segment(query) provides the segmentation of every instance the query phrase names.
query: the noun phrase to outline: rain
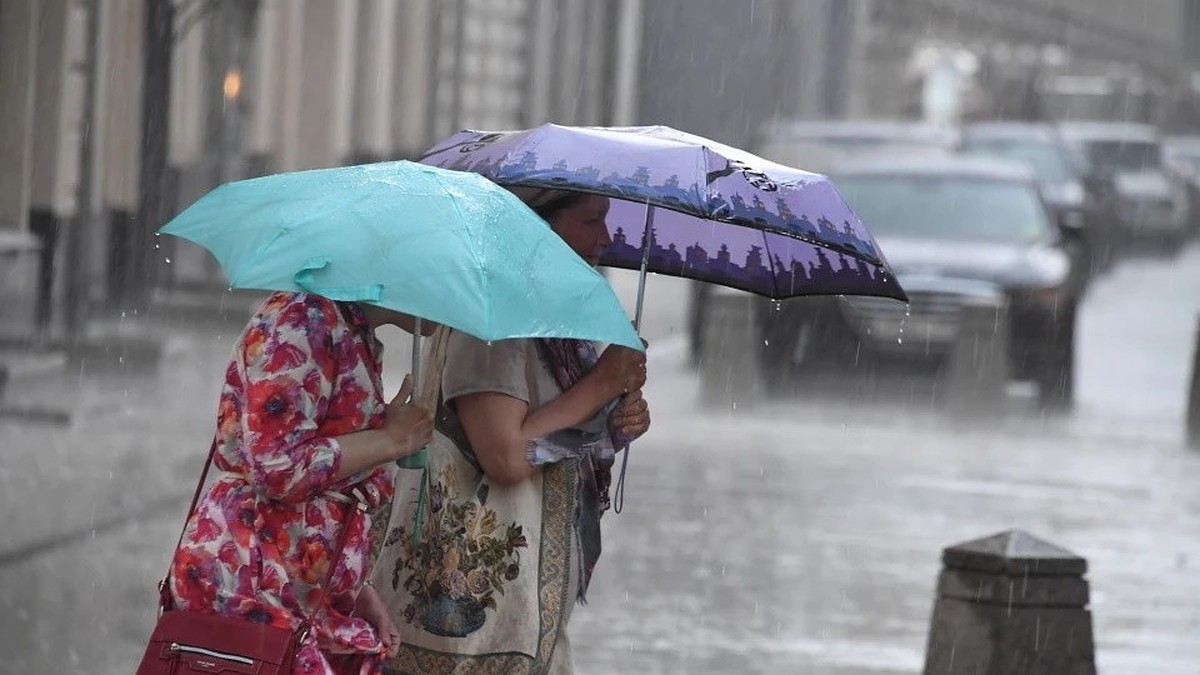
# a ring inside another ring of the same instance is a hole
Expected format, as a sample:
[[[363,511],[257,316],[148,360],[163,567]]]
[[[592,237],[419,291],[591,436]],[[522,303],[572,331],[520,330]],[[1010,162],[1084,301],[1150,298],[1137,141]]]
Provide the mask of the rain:
[[[761,231],[660,208],[657,232],[644,226],[648,204],[613,201],[608,228],[621,237],[598,265],[647,347],[651,431],[627,448],[622,511],[603,517],[603,555],[569,626],[571,660],[579,674],[804,672],[831,675],[1100,672],[1193,675],[1200,666],[1200,244],[1200,0],[602,0],[0,0],[0,578],[0,673],[133,673],[156,623],[158,592],[210,442],[229,356],[266,291],[232,288],[220,261],[199,245],[157,231],[220,184],[272,174],[421,158],[459,130],[505,131],[554,125],[619,127],[663,125],[764,159],[767,170],[728,162],[719,180],[742,180],[767,198],[735,207],[787,220],[786,204],[763,191],[789,167],[826,176],[859,220],[790,213],[807,240],[774,223]],[[676,260],[712,261],[773,277],[774,294],[717,283],[695,270],[639,276],[641,253],[685,219],[692,229],[669,243]],[[410,334],[384,325],[383,391],[390,398],[412,367]],[[628,166],[622,180],[678,189],[679,177]]]

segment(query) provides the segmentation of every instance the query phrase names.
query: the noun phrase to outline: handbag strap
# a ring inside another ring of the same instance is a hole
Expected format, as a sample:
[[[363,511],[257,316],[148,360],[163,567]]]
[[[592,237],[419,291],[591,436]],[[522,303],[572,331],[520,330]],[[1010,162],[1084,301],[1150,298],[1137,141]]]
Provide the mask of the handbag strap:
[[[172,558],[168,565],[168,570],[159,583],[160,596],[159,600],[160,612],[168,610],[172,604],[170,593],[168,589],[168,583],[175,556],[181,545],[186,532],[187,526],[193,516],[215,454],[217,443],[216,437],[214,435],[205,463],[193,494],[191,502],[177,541]]]
[[[315,604],[318,612],[323,608],[328,586],[337,563],[341,558],[348,539],[351,522],[355,514],[365,510],[363,502],[347,497],[335,500],[346,504],[346,509],[332,557],[320,585],[320,591]],[[193,516],[214,458],[217,445],[215,436],[192,498],[186,517],[174,550],[177,552],[183,541],[187,526]],[[159,583],[159,600],[160,612],[168,610],[172,605],[168,582],[174,558],[174,554],[166,574]],[[306,617],[301,623],[297,630],[302,639],[311,626],[311,617]]]

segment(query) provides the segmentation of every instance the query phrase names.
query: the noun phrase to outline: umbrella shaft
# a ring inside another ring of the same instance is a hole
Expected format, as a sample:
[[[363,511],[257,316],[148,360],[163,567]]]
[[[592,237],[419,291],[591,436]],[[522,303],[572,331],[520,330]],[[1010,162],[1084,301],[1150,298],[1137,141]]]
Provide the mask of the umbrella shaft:
[[[420,391],[420,371],[421,349],[421,335],[422,331],[421,318],[414,316],[414,325],[412,341],[412,364],[411,369],[414,398],[416,393]]]
[[[639,281],[635,312],[634,329],[639,332],[644,308],[644,298],[648,263],[655,208],[653,205],[647,204],[647,210],[642,245],[642,256],[639,274]]]

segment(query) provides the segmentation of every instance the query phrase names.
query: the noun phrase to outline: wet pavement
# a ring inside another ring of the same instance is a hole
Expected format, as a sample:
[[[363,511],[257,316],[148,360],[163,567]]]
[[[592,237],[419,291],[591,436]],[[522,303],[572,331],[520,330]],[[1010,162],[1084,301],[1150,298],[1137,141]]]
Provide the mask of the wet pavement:
[[[1078,407],[1070,417],[1042,417],[1016,387],[1004,413],[969,422],[948,420],[938,409],[905,401],[902,407],[834,394],[809,394],[742,410],[700,410],[696,404],[697,375],[685,366],[684,283],[653,279],[644,333],[652,340],[650,398],[655,416],[654,431],[632,448],[624,513],[606,517],[605,551],[585,607],[575,613],[571,627],[577,670],[583,675],[618,673],[808,673],[847,675],[920,672],[942,547],[1010,528],[1024,529],[1088,558],[1100,673],[1200,673],[1200,491],[1200,455],[1183,449],[1183,403],[1200,297],[1200,247],[1173,261],[1131,260],[1094,286],[1079,318]],[[154,583],[163,570],[210,433],[220,370],[238,328],[184,322],[164,325],[169,357],[159,372],[65,372],[20,383],[22,401],[71,409],[75,421],[67,428],[0,421],[0,502],[5,516],[0,541],[0,673],[131,673],[154,619]],[[394,387],[406,365],[404,342],[391,334],[387,381]],[[631,275],[612,276],[622,297],[632,299]]]

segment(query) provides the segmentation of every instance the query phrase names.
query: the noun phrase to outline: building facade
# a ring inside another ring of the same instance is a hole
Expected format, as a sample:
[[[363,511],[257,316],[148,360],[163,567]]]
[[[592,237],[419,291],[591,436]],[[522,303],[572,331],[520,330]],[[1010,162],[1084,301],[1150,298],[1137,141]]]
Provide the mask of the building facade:
[[[753,2],[729,2],[725,0],[657,0],[645,3],[638,91],[638,118],[641,123],[670,125],[737,146],[750,147],[760,126],[772,117],[827,117],[841,115],[846,83],[842,70],[852,38],[852,17],[844,0],[757,0]]]
[[[629,52],[640,2],[564,0],[308,0],[281,3],[226,1],[177,44],[172,92],[172,165],[180,172],[178,204],[187,204],[220,182],[259,174],[396,158],[415,158],[436,140],[462,128],[522,128],[550,120],[572,124],[628,123],[628,102],[617,93],[631,86],[618,80],[636,75],[621,67],[620,56]],[[184,243],[172,242],[174,256],[165,283],[196,284],[219,278],[210,257]],[[238,74],[239,92],[231,98],[227,86],[230,73]]]
[[[927,113],[931,74],[961,67],[971,90],[941,112],[948,119],[978,117],[1139,119],[1177,129],[1196,124],[1200,71],[1200,0],[1047,0],[318,0],[0,0],[0,257],[0,306],[24,332],[76,327],[91,305],[140,308],[153,289],[219,285],[223,279],[206,252],[152,233],[173,214],[221,182],[265,173],[416,156],[437,139],[461,128],[523,128],[547,121],[575,124],[668,124],[739,146],[753,147],[760,125],[774,117],[916,117]]]
[[[21,310],[40,333],[59,331],[95,305],[142,308],[153,290],[224,283],[210,256],[195,247],[153,234],[170,216],[221,182],[268,173],[395,158],[415,158],[437,139],[461,128],[521,128],[552,120],[572,124],[625,124],[633,122],[642,0],[147,0],[1,0],[0,7],[0,248],[36,260],[28,271],[0,276],[0,299],[24,303]]]

